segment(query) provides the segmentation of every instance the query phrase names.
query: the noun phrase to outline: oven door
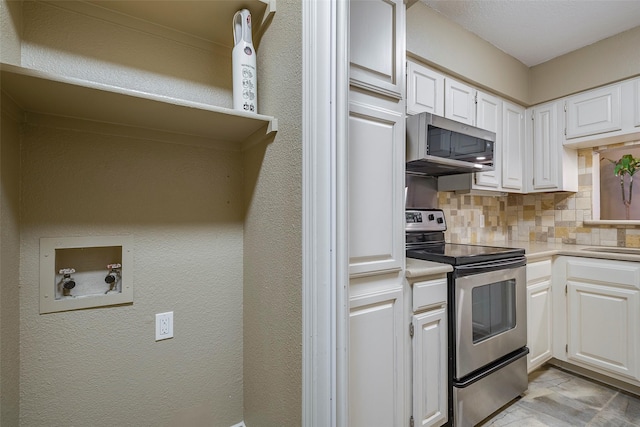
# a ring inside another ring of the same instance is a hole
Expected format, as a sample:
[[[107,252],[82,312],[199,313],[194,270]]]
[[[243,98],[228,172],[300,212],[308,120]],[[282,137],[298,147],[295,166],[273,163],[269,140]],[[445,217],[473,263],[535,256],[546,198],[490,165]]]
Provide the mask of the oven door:
[[[485,366],[514,351],[526,346],[526,276],[524,259],[497,261],[480,265],[463,266],[457,267],[454,276],[454,293],[455,351],[456,353],[454,378],[459,379]]]

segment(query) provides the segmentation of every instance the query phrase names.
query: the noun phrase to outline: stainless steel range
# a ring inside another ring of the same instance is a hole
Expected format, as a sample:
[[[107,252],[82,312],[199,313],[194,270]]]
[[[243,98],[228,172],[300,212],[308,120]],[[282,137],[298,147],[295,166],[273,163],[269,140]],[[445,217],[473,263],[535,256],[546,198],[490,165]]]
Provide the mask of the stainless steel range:
[[[478,423],[505,404],[522,394],[527,388],[526,356],[529,351],[526,345],[526,279],[524,249],[446,243],[444,239],[446,224],[443,211],[436,209],[414,209],[406,211],[406,231],[407,257],[450,264],[454,270],[448,275],[449,369],[449,424],[456,426],[472,426]]]

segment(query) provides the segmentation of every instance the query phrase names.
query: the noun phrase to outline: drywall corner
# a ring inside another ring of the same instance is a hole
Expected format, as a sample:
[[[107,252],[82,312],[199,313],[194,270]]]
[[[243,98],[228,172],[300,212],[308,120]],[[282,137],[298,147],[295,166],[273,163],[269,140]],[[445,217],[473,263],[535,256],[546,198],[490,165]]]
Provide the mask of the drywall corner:
[[[16,65],[21,65],[21,48],[22,26],[22,1],[11,0],[0,0],[0,62]]]
[[[19,339],[20,335],[19,290],[19,257],[20,235],[19,212],[19,178],[20,170],[19,137],[19,124],[3,112],[0,125],[1,134],[0,139],[0,397],[0,425],[8,427],[18,426],[20,405],[20,358]]]

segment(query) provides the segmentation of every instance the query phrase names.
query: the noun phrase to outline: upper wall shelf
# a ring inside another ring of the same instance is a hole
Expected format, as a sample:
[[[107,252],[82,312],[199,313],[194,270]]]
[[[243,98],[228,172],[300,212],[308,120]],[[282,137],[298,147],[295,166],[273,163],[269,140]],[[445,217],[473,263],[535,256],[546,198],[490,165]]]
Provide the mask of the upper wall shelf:
[[[78,79],[61,76],[7,64],[0,64],[0,89],[13,100],[22,111],[66,118],[72,118],[190,136],[201,140],[231,143],[238,148],[242,148],[265,139],[277,131],[277,119],[272,117],[141,92]]]
[[[146,1],[115,0],[90,0],[81,2],[54,1],[58,6],[91,15],[99,15],[103,12],[111,15],[115,14],[124,17],[131,17],[139,20],[139,24],[150,23],[198,38],[205,41],[229,48],[233,47],[232,19],[236,11],[244,8],[249,9],[252,15],[253,37],[253,43],[257,48],[262,35],[273,18],[276,8],[276,0],[220,0]]]

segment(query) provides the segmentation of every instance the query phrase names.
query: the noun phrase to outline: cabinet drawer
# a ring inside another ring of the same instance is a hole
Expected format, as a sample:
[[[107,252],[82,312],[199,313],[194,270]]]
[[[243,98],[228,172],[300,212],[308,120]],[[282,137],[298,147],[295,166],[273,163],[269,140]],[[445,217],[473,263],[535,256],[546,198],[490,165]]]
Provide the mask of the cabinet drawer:
[[[526,265],[526,271],[527,283],[537,282],[543,279],[548,279],[551,275],[551,260],[543,260]]]
[[[585,259],[572,259],[567,261],[566,271],[568,280],[578,280],[588,282],[600,282],[608,284],[634,288],[640,288],[640,263],[617,261],[600,260],[583,258]]]
[[[413,312],[417,312],[428,307],[436,305],[442,305],[446,303],[447,295],[447,279],[440,279],[422,282],[418,282],[413,285]]]

